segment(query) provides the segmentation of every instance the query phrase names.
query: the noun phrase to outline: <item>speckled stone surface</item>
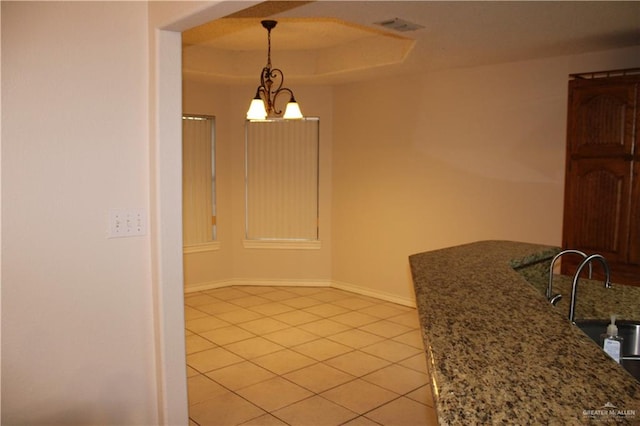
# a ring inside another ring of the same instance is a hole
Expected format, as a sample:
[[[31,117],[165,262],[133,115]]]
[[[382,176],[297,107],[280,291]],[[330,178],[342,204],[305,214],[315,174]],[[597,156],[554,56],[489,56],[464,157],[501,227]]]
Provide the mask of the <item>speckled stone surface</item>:
[[[614,362],[585,335],[569,322],[561,306],[553,307],[545,300],[544,295],[517,270],[547,262],[558,252],[557,248],[532,244],[506,241],[484,241],[413,255],[409,258],[432,383],[438,420],[441,425],[475,425],[498,424],[530,425],[547,424],[567,425],[580,424],[640,424],[640,383]],[[603,406],[613,404],[621,415],[616,418]],[[558,284],[560,293],[563,285],[559,279]],[[585,307],[589,302],[585,299],[582,303]],[[564,302],[568,304],[568,293]]]

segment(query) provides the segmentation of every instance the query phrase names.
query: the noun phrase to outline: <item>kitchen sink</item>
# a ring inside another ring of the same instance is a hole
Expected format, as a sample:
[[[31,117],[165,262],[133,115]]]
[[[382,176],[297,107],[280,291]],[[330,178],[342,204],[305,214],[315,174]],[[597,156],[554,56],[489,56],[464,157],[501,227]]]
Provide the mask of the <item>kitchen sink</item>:
[[[635,377],[640,382],[640,321],[618,320],[616,324],[618,328],[618,333],[623,339],[621,365]],[[574,323],[589,337],[601,347],[600,335],[605,333],[610,320],[578,320]]]

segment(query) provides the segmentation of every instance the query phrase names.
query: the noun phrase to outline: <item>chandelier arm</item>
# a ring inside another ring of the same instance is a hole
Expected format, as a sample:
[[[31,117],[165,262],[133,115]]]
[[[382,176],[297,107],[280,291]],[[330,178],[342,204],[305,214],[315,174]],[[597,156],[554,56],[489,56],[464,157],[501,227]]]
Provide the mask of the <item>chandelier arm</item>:
[[[283,72],[279,69],[275,68],[271,69],[270,68],[269,77],[275,80],[276,79],[279,81],[277,87],[274,91],[275,91],[279,90],[282,86],[284,82],[284,76]]]
[[[276,109],[276,100],[279,96],[281,94],[284,92],[288,92],[290,96],[290,100],[294,99],[293,92],[288,88],[278,88],[276,91],[272,92],[273,96],[272,101],[272,106],[274,113],[278,115],[282,113],[282,112],[281,108],[280,110]]]
[[[261,91],[264,95],[265,106],[268,114],[272,112],[277,115],[281,114],[282,110],[277,108],[275,104],[276,99],[282,90],[288,91],[292,94],[291,90],[287,88],[282,88],[284,80],[284,74],[279,68],[272,69],[267,66],[263,70],[261,77]]]
[[[295,97],[291,89],[284,87],[286,88],[279,88],[274,97],[274,101],[276,97],[282,93],[285,92],[289,93],[290,97],[289,101],[294,101],[295,99]]]

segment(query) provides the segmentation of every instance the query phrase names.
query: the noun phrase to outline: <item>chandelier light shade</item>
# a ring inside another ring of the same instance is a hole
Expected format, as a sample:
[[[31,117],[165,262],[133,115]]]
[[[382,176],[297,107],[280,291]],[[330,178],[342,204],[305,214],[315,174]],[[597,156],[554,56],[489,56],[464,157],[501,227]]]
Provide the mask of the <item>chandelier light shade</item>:
[[[269,117],[279,117],[283,111],[276,106],[276,101],[283,93],[289,96],[283,116],[284,119],[299,119],[303,118],[300,108],[291,89],[283,87],[284,75],[280,69],[272,68],[271,61],[271,31],[276,25],[278,21],[270,20],[263,20],[261,23],[268,33],[268,41],[267,64],[262,70],[260,77],[260,84],[247,112],[247,119],[252,120],[263,120]]]

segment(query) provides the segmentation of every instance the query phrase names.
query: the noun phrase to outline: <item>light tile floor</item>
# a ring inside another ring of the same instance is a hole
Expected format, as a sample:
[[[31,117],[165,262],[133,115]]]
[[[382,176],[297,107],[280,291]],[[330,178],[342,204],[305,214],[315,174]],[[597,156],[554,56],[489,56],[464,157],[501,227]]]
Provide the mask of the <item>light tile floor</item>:
[[[185,294],[186,336],[190,425],[206,426],[257,425],[325,426],[338,425],[437,425],[417,314],[415,309],[335,289],[316,287],[246,287],[242,286]]]

